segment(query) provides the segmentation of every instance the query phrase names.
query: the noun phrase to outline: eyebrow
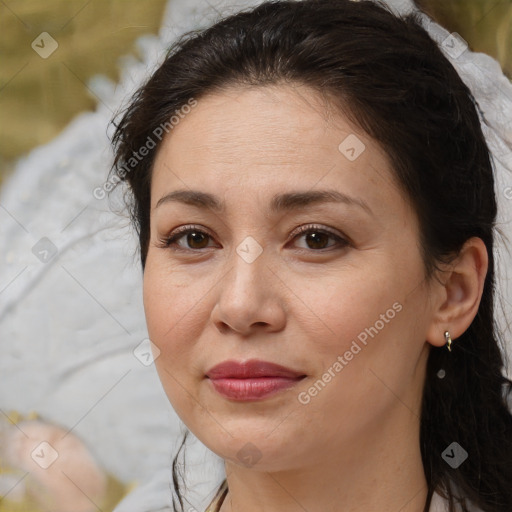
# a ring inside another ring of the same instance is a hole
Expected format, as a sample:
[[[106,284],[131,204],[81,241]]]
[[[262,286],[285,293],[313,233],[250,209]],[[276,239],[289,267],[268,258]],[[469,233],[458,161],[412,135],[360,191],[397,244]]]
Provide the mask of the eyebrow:
[[[271,200],[269,209],[273,213],[295,210],[311,205],[325,203],[342,203],[353,206],[357,206],[364,210],[370,215],[374,215],[368,204],[361,199],[350,196],[338,191],[330,189],[326,190],[306,191],[300,191],[278,194],[274,195]],[[219,213],[224,210],[225,203],[214,195],[205,192],[194,190],[178,190],[169,193],[159,199],[155,207],[155,209],[164,204],[174,202],[178,202]]]

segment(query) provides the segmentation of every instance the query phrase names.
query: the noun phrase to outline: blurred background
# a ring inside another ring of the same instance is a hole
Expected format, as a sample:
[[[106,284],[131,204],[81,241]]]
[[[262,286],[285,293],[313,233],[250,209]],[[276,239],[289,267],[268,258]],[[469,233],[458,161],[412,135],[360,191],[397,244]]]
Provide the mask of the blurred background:
[[[135,53],[134,41],[142,34],[157,34],[167,0],[47,0],[43,2],[36,0],[1,0],[0,5],[0,179],[12,170],[16,159],[34,147],[50,140],[79,112],[94,109],[98,100],[87,87],[87,80],[97,74],[103,74],[114,80],[118,78],[118,58],[130,52]],[[474,51],[485,52],[497,59],[508,77],[512,79],[512,0],[417,0],[417,4],[451,32],[458,32]],[[49,32],[58,41],[59,47],[50,60],[41,59],[31,47],[32,40],[43,31]]]
[[[2,0],[0,4],[0,156],[1,178],[13,169],[14,161],[34,147],[46,143],[58,134],[77,113],[86,110],[95,110],[98,100],[87,86],[87,81],[94,75],[103,74],[115,81],[118,79],[118,58],[128,53],[136,53],[134,43],[138,37],[144,34],[158,34],[167,0],[48,0],[44,2],[37,0]],[[42,59],[31,47],[33,40],[43,32],[48,32],[58,43],[58,48],[50,58]]]

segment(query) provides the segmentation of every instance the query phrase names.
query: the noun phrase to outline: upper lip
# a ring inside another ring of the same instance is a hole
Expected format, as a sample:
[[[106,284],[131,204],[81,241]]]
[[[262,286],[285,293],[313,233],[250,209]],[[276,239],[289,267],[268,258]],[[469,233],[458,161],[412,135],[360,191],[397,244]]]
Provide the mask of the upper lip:
[[[228,360],[223,362],[211,368],[205,375],[211,379],[230,378],[247,378],[270,377],[275,377],[296,378],[304,376],[303,372],[299,372],[275,363],[254,359],[243,362]]]

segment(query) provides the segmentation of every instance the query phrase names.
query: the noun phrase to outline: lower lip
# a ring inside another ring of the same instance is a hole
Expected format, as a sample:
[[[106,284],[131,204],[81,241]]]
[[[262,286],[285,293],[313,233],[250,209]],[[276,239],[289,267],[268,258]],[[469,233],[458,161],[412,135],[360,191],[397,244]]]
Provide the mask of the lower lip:
[[[263,377],[259,378],[244,378],[246,379],[233,378],[209,379],[218,393],[229,399],[240,401],[253,401],[268,397],[282,390],[290,388],[299,382],[303,377],[294,379],[281,377]]]

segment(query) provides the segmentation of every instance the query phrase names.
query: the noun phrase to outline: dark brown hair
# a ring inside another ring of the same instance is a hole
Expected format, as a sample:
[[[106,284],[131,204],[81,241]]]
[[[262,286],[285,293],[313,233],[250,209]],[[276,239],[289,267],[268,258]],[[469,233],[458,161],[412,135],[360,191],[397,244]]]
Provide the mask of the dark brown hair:
[[[458,501],[465,511],[469,500],[486,512],[512,511],[512,416],[506,403],[512,384],[504,375],[503,341],[494,323],[495,268],[493,252],[497,209],[492,165],[478,115],[478,105],[456,71],[423,27],[417,14],[401,17],[373,1],[306,0],[302,1],[269,1],[219,20],[209,28],[186,33],[171,47],[165,60],[135,96],[117,125],[113,141],[117,155],[112,172],[129,184],[131,195],[130,212],[139,237],[141,262],[144,269],[149,240],[151,170],[160,142],[128,172],[122,171],[138,149],[192,97],[199,102],[202,96],[229,86],[256,86],[285,83],[308,85],[381,144],[390,159],[397,181],[418,215],[421,230],[420,241],[426,277],[431,279],[440,263],[451,260],[470,237],[481,237],[487,248],[489,265],[478,313],[468,329],[455,341],[452,353],[443,348],[430,347],[421,411],[420,442],[424,469],[429,489],[426,511],[435,490],[449,498],[451,512]],[[454,441],[469,453],[469,457],[455,470],[440,455]],[[172,466],[178,503],[173,505],[183,507],[176,471],[177,455]],[[445,373],[443,380],[436,376],[441,368]]]

